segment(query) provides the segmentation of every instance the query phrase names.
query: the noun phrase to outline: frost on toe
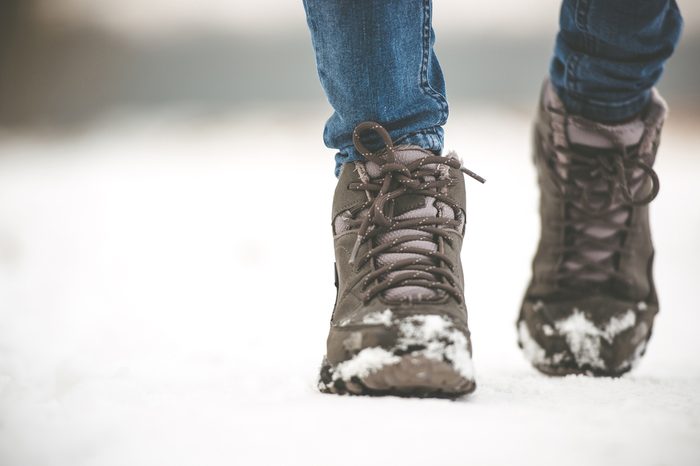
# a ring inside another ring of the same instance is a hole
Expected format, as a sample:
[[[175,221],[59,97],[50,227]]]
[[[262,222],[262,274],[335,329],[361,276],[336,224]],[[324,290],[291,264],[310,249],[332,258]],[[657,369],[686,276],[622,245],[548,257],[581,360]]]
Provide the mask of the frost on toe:
[[[557,364],[563,359],[564,355],[563,353],[557,353],[551,356],[547,356],[546,350],[540,346],[537,342],[531,335],[526,322],[522,321],[518,325],[520,343],[526,358],[535,366],[547,366]]]
[[[392,324],[393,314],[389,308],[381,312],[374,312],[365,316],[362,321],[363,324],[374,325],[383,325],[388,327]]]
[[[630,310],[620,317],[612,317],[604,327],[600,328],[587,318],[585,314],[575,308],[573,313],[567,318],[557,321],[555,325],[557,332],[566,339],[569,348],[578,365],[583,366],[587,365],[593,368],[606,369],[607,365],[601,356],[601,347],[602,341],[611,344],[616,336],[624,331],[633,327],[636,322],[636,314]]]
[[[415,348],[411,354],[424,356],[429,359],[449,362],[459,374],[468,379],[473,379],[474,373],[471,355],[468,349],[467,337],[455,327],[450,319],[437,315],[420,315],[404,319],[399,326],[399,336],[397,344],[397,349],[405,351]]]
[[[568,360],[580,369],[588,368],[593,370],[616,371],[630,367],[640,358],[645,349],[648,326],[643,322],[638,323],[636,313],[632,310],[627,310],[624,314],[611,317],[604,326],[597,325],[581,310],[574,308],[572,314],[567,317],[541,326],[546,348],[533,337],[526,322],[521,320],[518,327],[520,344],[527,359],[536,366],[565,369],[563,365]],[[626,359],[612,367],[609,358],[604,356],[607,348],[614,344],[617,336],[624,332],[633,328],[635,329],[629,340],[629,345],[635,345],[633,353]],[[564,339],[566,351],[553,352],[549,338]]]
[[[351,359],[338,364],[333,371],[333,379],[349,380],[354,377],[365,377],[371,373],[385,366],[399,362],[399,357],[384,349],[379,347],[372,347],[363,349]]]
[[[341,380],[348,381],[355,377],[362,378],[386,366],[399,363],[403,355],[421,356],[434,361],[445,362],[451,365],[456,373],[468,380],[473,380],[474,372],[467,338],[465,334],[455,327],[451,319],[437,315],[417,315],[394,321],[391,312],[387,310],[381,313],[370,314],[362,323],[389,325],[396,325],[398,330],[396,342],[392,348],[372,347],[362,349],[350,359],[342,362],[331,368],[332,381]]]

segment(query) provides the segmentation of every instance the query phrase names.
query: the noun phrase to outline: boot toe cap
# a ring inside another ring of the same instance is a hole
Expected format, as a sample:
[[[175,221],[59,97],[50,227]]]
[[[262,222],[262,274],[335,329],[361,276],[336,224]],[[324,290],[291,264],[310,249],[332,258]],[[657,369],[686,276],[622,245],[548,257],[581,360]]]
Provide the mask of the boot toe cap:
[[[575,302],[565,302],[547,303],[541,300],[525,302],[518,325],[519,342],[526,356],[535,367],[543,372],[556,375],[577,374],[587,374],[605,376],[618,376],[630,370],[643,354],[650,335],[655,312],[648,304],[627,302],[608,298],[597,297]]]
[[[436,314],[399,316],[379,315],[351,325],[337,325],[332,327],[328,339],[327,355],[321,373],[320,386],[323,391],[378,394],[427,393],[462,394],[473,390],[474,380],[469,333],[466,327],[455,322],[448,316]]]

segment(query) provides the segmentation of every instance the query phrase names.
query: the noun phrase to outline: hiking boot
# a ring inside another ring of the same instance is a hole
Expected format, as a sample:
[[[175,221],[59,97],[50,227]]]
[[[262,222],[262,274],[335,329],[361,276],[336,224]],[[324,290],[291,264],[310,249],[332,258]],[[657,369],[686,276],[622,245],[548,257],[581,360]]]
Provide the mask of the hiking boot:
[[[327,352],[321,368],[319,387],[322,392],[345,394],[455,397],[471,392],[475,387],[471,356],[472,352],[463,293],[463,275],[460,259],[465,223],[465,192],[463,171],[483,182],[478,176],[463,168],[456,158],[438,156],[417,146],[394,146],[386,130],[377,123],[365,122],[356,127],[353,135],[354,145],[367,161],[344,164],[334,196],[332,220],[335,247],[337,296],[327,341]],[[382,138],[384,149],[372,153],[365,148],[360,138],[363,133]]]
[[[627,123],[615,125],[604,124],[568,114],[552,86],[545,82],[534,133],[534,157],[540,189],[541,240],[533,262],[533,276],[525,296],[518,321],[519,343],[526,356],[537,369],[551,375],[579,374],[618,376],[630,370],[643,354],[652,331],[653,320],[659,308],[652,275],[653,248],[650,233],[648,205],[658,193],[659,183],[653,165],[666,112],[666,104],[654,89],[649,106],[641,116]]]

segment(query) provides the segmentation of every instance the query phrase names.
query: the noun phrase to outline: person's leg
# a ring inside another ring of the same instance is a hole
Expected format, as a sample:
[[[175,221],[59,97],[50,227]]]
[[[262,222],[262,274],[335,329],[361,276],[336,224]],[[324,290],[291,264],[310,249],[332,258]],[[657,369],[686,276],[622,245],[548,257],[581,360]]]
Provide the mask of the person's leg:
[[[680,13],[675,0],[563,0],[560,17],[560,31],[557,37],[554,57],[551,63],[550,74],[551,82],[569,112],[597,121],[618,122],[633,118],[649,103],[651,89],[660,78],[665,61],[670,57],[680,36],[682,24]]]
[[[679,37],[682,21],[674,0],[565,0],[562,7],[561,27],[551,71],[551,81],[544,84],[535,129],[535,160],[540,188],[541,238],[533,263],[533,275],[518,318],[519,342],[535,367],[548,374],[582,373],[617,377],[633,368],[645,351],[659,307],[652,274],[654,253],[650,230],[648,205],[659,192],[659,179],[653,167],[667,110],[665,103],[653,86],[659,78],[665,61],[670,55]]]
[[[337,293],[318,384],[320,391],[339,394],[401,395],[457,397],[475,389],[460,253],[465,226],[465,190],[462,169],[476,179],[480,178],[462,167],[457,158],[440,156],[444,125],[448,112],[442,74],[434,54],[430,0],[304,0],[316,54],[319,76],[334,111],[326,126],[324,136],[326,145],[338,150],[336,172],[339,176],[333,200],[332,217]]]
[[[338,149],[336,175],[341,164],[363,159],[353,145],[352,130],[363,121],[376,121],[383,124],[396,144],[414,144],[437,153],[442,150],[443,130],[448,114],[444,79],[433,49],[434,35],[431,25],[431,0],[303,0],[316,56],[318,75],[334,112],[325,126],[324,141],[329,148]],[[381,145],[377,137],[367,142],[368,149],[376,149]]]

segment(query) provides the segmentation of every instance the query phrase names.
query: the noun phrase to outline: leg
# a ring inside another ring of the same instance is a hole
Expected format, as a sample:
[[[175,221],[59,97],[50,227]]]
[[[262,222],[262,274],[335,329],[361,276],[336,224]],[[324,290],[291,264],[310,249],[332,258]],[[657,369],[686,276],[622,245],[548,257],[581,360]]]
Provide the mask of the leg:
[[[456,158],[439,156],[447,113],[443,77],[432,49],[431,0],[304,0],[321,81],[334,111],[326,126],[324,137],[327,146],[338,149],[337,164],[338,183],[334,194],[332,221],[335,245],[337,294],[319,380],[319,389],[327,393],[352,394],[458,397],[475,389],[460,253],[465,225],[465,190],[461,164]]]
[[[334,112],[325,126],[324,141],[327,146],[338,150],[336,172],[337,176],[341,164],[363,159],[352,143],[352,130],[361,122],[370,120],[379,122],[386,128],[394,141],[400,144],[414,144],[437,153],[441,152],[443,141],[443,126],[447,119],[448,112],[443,75],[433,50],[434,34],[431,25],[431,0],[303,0],[316,56],[318,73],[323,87]],[[367,142],[369,149],[377,149],[381,144],[376,138]]]
[[[679,10],[674,0],[563,0],[560,17],[560,31],[557,37],[555,53],[550,70],[551,81],[569,112],[599,121],[616,122],[627,120],[639,113],[649,102],[650,90],[660,78],[665,61],[670,57],[680,36],[682,21]]]
[[[533,264],[533,276],[522,305],[518,326],[521,347],[534,366],[548,374],[582,373],[615,377],[631,370],[645,351],[659,307],[652,273],[654,252],[650,231],[648,205],[659,191],[659,179],[653,168],[667,104],[652,87],[659,78],[665,59],[669,57],[680,34],[681,19],[674,0],[565,0],[562,10],[562,26],[551,71],[551,83],[545,83],[535,128],[535,159],[540,187],[541,238]]]

